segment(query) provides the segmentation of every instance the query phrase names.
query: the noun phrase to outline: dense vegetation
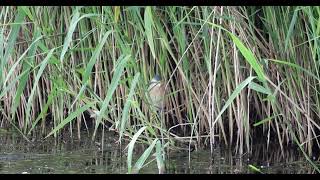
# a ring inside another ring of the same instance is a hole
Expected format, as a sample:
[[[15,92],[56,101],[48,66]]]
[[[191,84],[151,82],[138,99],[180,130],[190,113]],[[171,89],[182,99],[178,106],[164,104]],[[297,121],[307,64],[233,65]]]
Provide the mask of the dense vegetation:
[[[177,141],[182,141],[193,145],[197,148],[208,147],[212,148],[218,142],[235,147],[236,153],[242,154],[251,151],[251,145],[257,143],[277,143],[282,150],[287,144],[297,144],[307,157],[320,147],[318,140],[320,126],[320,64],[319,60],[320,8],[316,7],[1,7],[0,12],[1,31],[0,36],[0,127],[13,127],[27,139],[38,133],[44,138],[51,135],[58,136],[63,130],[80,135],[80,131],[93,123],[93,139],[101,127],[118,132],[120,136],[120,142],[127,138],[130,142],[128,151],[131,152],[136,141],[150,145],[135,167],[139,169],[155,146],[158,153],[157,159],[161,169],[162,153],[165,148]],[[156,74],[160,74],[166,84],[165,110],[159,116],[150,106],[146,92],[149,80]],[[128,156],[128,167],[131,172],[131,160]]]

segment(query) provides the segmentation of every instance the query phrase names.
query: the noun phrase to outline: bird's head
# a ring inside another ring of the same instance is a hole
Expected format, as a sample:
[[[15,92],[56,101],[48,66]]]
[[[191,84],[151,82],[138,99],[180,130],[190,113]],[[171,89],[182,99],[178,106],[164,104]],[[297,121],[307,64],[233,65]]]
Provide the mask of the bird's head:
[[[161,78],[157,73],[153,78],[150,83],[154,83],[162,81],[161,80]]]

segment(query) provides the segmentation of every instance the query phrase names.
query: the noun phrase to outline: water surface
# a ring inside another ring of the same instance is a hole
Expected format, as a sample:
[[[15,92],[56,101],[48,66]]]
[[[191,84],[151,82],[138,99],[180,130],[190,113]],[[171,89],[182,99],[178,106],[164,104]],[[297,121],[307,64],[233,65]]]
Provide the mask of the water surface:
[[[106,132],[104,144],[103,148],[98,137],[94,143],[86,132],[81,134],[81,140],[65,138],[58,141],[53,138],[49,138],[42,142],[37,142],[29,143],[25,140],[16,134],[5,133],[0,135],[0,173],[21,174],[25,174],[29,173],[36,174],[59,173],[74,174],[92,173],[102,174],[127,173],[126,153],[127,151],[116,142],[117,138],[113,132]],[[299,151],[293,148],[287,149],[282,154],[280,148],[270,148],[268,150],[263,146],[254,146],[252,155],[246,154],[241,157],[234,156],[235,152],[229,149],[216,147],[212,158],[209,150],[199,150],[191,152],[189,157],[189,151],[173,151],[167,152],[165,164],[166,168],[166,173],[188,174],[193,173],[212,173],[216,174],[237,173],[258,173],[248,166],[252,165],[258,168],[264,173],[314,173],[313,169],[308,163]],[[155,159],[140,170],[140,173],[150,173],[154,174],[158,173],[157,165]],[[137,151],[137,159],[141,154],[141,149]],[[149,158],[147,162],[153,159]],[[134,147],[139,148],[139,146]]]

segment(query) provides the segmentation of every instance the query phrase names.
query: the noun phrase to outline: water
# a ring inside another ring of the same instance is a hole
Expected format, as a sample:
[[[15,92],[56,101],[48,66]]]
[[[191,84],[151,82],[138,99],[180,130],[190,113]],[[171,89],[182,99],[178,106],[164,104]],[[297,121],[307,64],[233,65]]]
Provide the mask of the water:
[[[127,173],[126,150],[123,150],[116,141],[117,139],[113,132],[106,132],[103,152],[99,138],[94,143],[86,133],[82,133],[80,141],[75,139],[65,138],[56,142],[52,137],[42,142],[37,142],[29,143],[16,134],[0,134],[0,174],[30,174],[65,173],[70,174],[110,174]],[[279,148],[270,148],[267,152],[265,147],[261,146],[255,146],[251,156],[247,155],[240,157],[233,156],[234,152],[230,150],[222,148],[216,148],[211,159],[209,150],[201,150],[190,152],[190,161],[188,151],[171,151],[167,153],[165,164],[166,164],[166,173],[188,174],[211,173],[217,174],[252,173],[258,173],[248,166],[252,165],[258,168],[264,173],[314,173],[313,168],[307,163],[305,159],[299,151],[292,149],[285,150],[283,156]],[[140,173],[149,173],[154,174],[158,173],[156,161],[154,160],[142,169]],[[141,150],[136,152],[141,156]]]

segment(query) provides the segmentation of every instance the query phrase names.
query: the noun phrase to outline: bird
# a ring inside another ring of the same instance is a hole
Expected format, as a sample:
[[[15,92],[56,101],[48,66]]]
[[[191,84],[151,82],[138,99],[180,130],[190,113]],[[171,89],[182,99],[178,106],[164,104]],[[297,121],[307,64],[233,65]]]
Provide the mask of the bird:
[[[148,89],[149,95],[151,102],[151,104],[155,109],[159,114],[164,108],[164,104],[165,88],[165,84],[162,80],[160,76],[157,73],[150,82],[149,85]]]

